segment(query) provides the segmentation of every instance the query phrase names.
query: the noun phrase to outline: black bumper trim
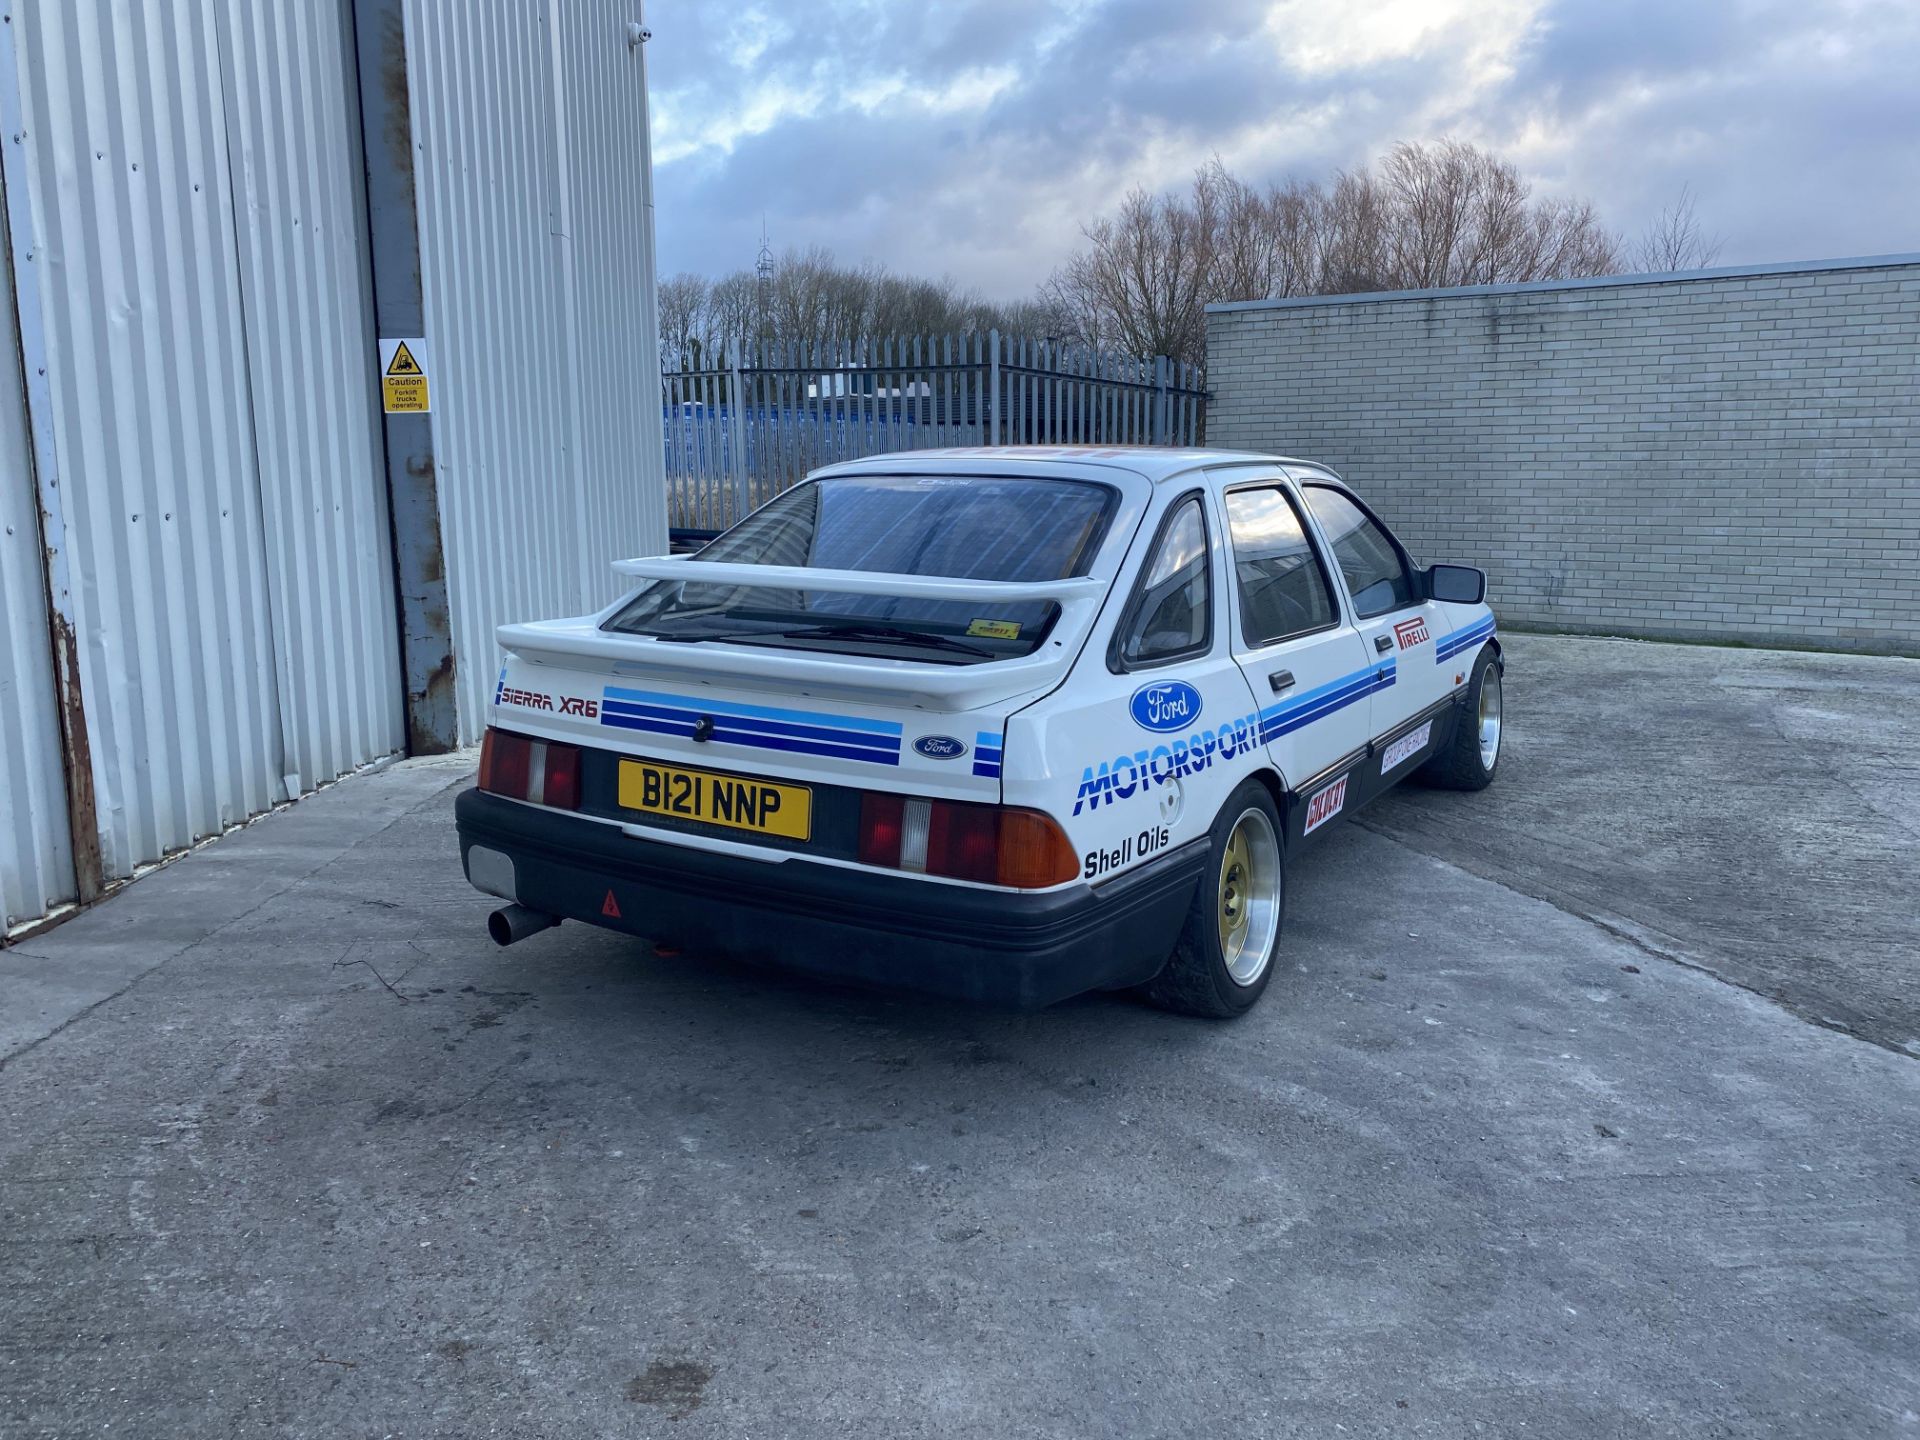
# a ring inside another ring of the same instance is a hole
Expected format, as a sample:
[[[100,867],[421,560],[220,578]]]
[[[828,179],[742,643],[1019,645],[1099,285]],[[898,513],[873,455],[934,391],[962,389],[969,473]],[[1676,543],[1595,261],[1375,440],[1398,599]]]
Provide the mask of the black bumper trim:
[[[1206,841],[1176,849],[1097,887],[1082,884],[1036,893],[976,889],[792,858],[769,863],[631,835],[613,825],[520,804],[471,789],[457,797],[456,814],[463,865],[476,842],[514,860],[516,899],[531,908],[682,947],[847,979],[1034,1009],[1081,992],[1140,984],[1158,972],[1176,941],[1206,859]],[[609,891],[620,913],[617,918],[602,912]]]

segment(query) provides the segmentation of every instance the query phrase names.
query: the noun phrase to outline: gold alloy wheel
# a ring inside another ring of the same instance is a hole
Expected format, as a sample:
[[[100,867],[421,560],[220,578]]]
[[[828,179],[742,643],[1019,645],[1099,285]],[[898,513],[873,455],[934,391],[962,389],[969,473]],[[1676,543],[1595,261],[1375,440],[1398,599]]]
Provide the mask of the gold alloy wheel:
[[[1261,807],[1249,807],[1236,819],[1222,853],[1217,879],[1218,930],[1222,954],[1229,975],[1237,985],[1248,986],[1258,980],[1270,962],[1278,927],[1280,904],[1280,861],[1278,841],[1271,821]]]

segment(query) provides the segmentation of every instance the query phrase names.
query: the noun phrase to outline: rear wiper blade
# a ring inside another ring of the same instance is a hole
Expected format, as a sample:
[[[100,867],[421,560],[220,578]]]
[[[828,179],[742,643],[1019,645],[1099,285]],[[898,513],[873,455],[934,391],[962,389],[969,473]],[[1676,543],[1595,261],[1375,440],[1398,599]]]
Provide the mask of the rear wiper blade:
[[[895,642],[962,653],[989,659],[999,658],[997,652],[961,639],[931,632],[896,626],[862,624],[845,626],[832,625],[786,630],[777,633],[784,638],[805,639],[845,639]]]
[[[652,639],[672,643],[733,642],[754,639],[777,638],[786,632],[769,630],[734,632],[644,632]]]
[[[999,658],[996,652],[961,639],[909,628],[880,625],[862,625],[842,626],[827,625],[789,629],[722,632],[653,632],[649,638],[669,643],[717,642],[721,643],[770,642],[782,639],[848,639],[900,643],[961,653],[988,659]]]

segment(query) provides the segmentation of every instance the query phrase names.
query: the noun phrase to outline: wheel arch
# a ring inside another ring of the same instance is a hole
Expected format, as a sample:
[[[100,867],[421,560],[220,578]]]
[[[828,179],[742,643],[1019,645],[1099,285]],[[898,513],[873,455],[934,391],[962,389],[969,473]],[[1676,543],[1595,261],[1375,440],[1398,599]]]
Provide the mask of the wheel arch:
[[[1278,769],[1270,763],[1250,772],[1248,778],[1258,780],[1268,792],[1280,821],[1279,840],[1283,853],[1287,848],[1292,800],[1291,793]]]

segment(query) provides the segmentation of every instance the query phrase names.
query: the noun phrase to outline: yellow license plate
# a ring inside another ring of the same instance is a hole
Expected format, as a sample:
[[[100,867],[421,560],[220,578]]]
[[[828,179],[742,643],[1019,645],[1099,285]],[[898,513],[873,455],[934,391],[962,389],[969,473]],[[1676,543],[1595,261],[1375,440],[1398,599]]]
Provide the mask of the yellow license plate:
[[[618,801],[624,808],[804,841],[810,837],[811,793],[808,787],[775,784],[756,779],[624,759],[619,764]]]

